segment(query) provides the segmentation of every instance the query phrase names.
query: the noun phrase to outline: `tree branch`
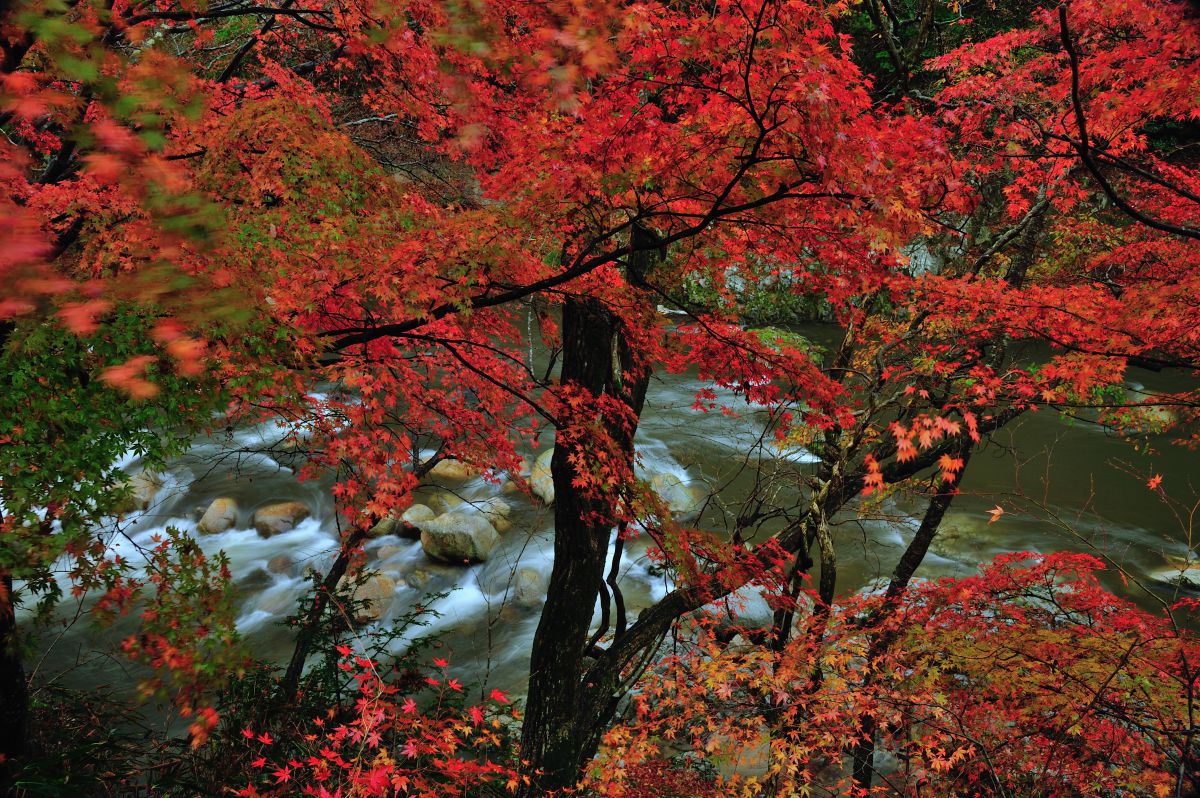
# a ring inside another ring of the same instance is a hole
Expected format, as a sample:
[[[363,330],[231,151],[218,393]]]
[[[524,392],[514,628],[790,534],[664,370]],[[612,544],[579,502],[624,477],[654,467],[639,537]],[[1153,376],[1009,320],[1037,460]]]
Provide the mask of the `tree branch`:
[[[1104,175],[1094,155],[1087,128],[1087,123],[1080,94],[1080,68],[1078,54],[1070,37],[1066,5],[1060,5],[1058,11],[1061,39],[1069,59],[1071,71],[1071,104],[1080,139],[1071,142],[1084,165],[1113,204],[1127,215],[1142,224],[1153,229],[1200,241],[1200,229],[1169,223],[1147,215],[1136,208],[1119,194]]]

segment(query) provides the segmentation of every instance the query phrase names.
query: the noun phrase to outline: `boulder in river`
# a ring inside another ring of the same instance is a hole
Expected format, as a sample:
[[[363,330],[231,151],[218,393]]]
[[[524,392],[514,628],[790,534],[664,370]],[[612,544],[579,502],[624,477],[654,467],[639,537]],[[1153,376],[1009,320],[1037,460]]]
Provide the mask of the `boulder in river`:
[[[478,509],[489,521],[497,531],[502,534],[512,527],[512,523],[509,519],[512,509],[511,505],[503,499],[496,497],[487,500],[478,505]]]
[[[457,511],[444,514],[423,524],[421,532],[421,544],[427,556],[435,560],[458,563],[485,561],[490,555],[492,550],[499,541],[499,535],[490,522],[481,514]]]
[[[404,580],[406,585],[414,589],[419,590],[424,589],[431,579],[433,575],[425,569],[417,568],[405,575]]]
[[[270,559],[267,564],[267,571],[274,574],[278,574],[288,576],[292,576],[296,568],[296,564],[290,554],[283,553],[275,556]]]
[[[554,447],[550,447],[539,455],[533,464],[529,479],[533,492],[547,504],[553,504],[555,498],[553,480],[551,470],[551,462],[553,457]]]
[[[528,566],[524,566],[517,569],[513,577],[512,594],[513,603],[522,608],[533,609],[541,605],[545,597],[549,580],[542,572],[535,568]]]
[[[400,546],[390,545],[382,545],[375,552],[375,557],[380,561],[385,561],[403,552],[404,548]]]
[[[757,585],[747,585],[730,593],[726,596],[704,605],[702,609],[714,615],[718,628],[730,630],[759,630],[770,629],[774,622],[774,610],[768,600],[768,592],[764,587]],[[810,599],[802,595],[798,602],[803,606],[797,608],[796,616],[797,620],[807,617],[811,613]]]
[[[203,534],[218,534],[234,527],[237,521],[238,507],[236,500],[228,497],[222,497],[212,501],[198,522],[198,531]]]
[[[425,503],[431,511],[436,514],[441,513],[446,513],[454,510],[463,504],[462,499],[455,495],[446,491],[435,491],[427,497]]]
[[[436,518],[438,514],[423,504],[415,504],[403,512],[400,517],[404,527],[397,534],[404,538],[415,540],[421,537],[421,524]]]
[[[147,510],[151,507],[158,492],[162,489],[164,482],[162,475],[151,471],[142,471],[125,481],[124,485],[129,489],[129,497],[119,505],[118,512],[123,513]]]
[[[705,492],[699,485],[684,480],[674,474],[668,473],[655,474],[651,479],[651,487],[667,504],[672,513],[679,515],[687,515],[695,513],[700,510],[705,499]]]
[[[354,590],[354,599],[367,602],[362,611],[368,620],[377,620],[390,605],[397,589],[396,583],[392,577],[381,573],[373,573],[365,581]]]
[[[401,535],[400,529],[403,525],[402,520],[394,516],[388,516],[383,518],[371,527],[367,534],[370,539],[378,538],[393,535]]]
[[[399,515],[391,515],[382,519],[369,530],[368,535],[371,539],[392,535],[414,540],[418,538],[421,524],[436,517],[436,513],[427,506],[422,504],[414,504]]]
[[[440,461],[428,472],[428,476],[436,479],[462,481],[477,475],[478,471],[470,465],[455,459],[446,459]]]
[[[402,513],[401,518],[404,523],[411,527],[419,528],[422,523],[433,520],[437,514],[429,507],[423,504],[418,503],[411,506]]]
[[[234,582],[233,589],[235,595],[257,594],[271,586],[274,580],[268,571],[262,568],[255,568]]]
[[[290,501],[270,504],[256,510],[253,516],[253,526],[260,536],[266,538],[291,530],[299,523],[310,516],[310,509],[302,502]]]

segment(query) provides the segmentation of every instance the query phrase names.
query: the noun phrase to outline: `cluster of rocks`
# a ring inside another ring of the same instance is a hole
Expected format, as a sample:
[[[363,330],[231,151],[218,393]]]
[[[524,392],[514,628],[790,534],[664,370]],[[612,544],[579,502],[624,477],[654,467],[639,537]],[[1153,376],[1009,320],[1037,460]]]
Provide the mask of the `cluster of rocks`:
[[[288,501],[268,504],[256,509],[251,516],[251,524],[260,537],[267,538],[289,531],[312,514],[305,503],[298,501]],[[222,497],[213,500],[201,515],[197,525],[198,531],[202,534],[219,534],[236,527],[238,522],[239,508],[237,501],[229,497]]]
[[[374,538],[392,535],[421,541],[423,550],[433,560],[449,563],[481,562],[487,560],[500,539],[500,535],[511,527],[511,506],[503,499],[495,498],[476,504],[468,504],[448,493],[438,493],[431,496],[428,504],[415,504],[398,516],[383,519],[368,533]],[[275,502],[258,508],[251,515],[251,524],[260,537],[267,538],[289,531],[312,514],[307,505],[300,501]],[[237,527],[240,507],[234,498],[222,497],[213,500],[200,516],[197,526],[199,533],[208,535],[219,534]]]
[[[448,493],[439,492],[431,495],[426,503],[413,505],[398,516],[383,519],[369,532],[373,538],[391,535],[420,540],[425,553],[432,560],[449,563],[485,562],[501,539],[500,535],[511,527],[510,515],[512,509],[508,502],[500,498],[492,498],[476,504],[469,504]]]
[[[458,564],[486,561],[510,525],[511,504],[497,496],[478,503],[465,502],[451,492],[438,490],[428,494],[422,503],[414,504],[401,514],[383,519],[370,530],[370,536],[376,538],[392,535],[420,541],[427,556],[434,561]],[[304,502],[289,501],[269,504],[255,509],[250,522],[260,536],[267,538],[291,530],[311,514]],[[657,474],[651,480],[651,485],[675,514],[698,511],[704,497],[703,491],[671,474]],[[218,534],[238,526],[239,508],[235,498],[224,497],[213,500],[200,517],[197,529],[203,534]],[[528,482],[532,493],[548,505],[555,499],[551,467],[554,450],[551,446],[528,465]],[[478,471],[461,461],[448,459],[438,462],[427,475],[438,481],[460,482],[477,475]],[[142,500],[149,502],[156,485],[148,482],[136,485]]]
[[[355,588],[355,597],[365,603],[365,616],[378,618],[402,583],[421,591],[443,571],[452,572],[454,566],[487,561],[511,526],[512,504],[499,496],[476,502],[465,501],[452,491],[430,485],[420,490],[421,502],[379,522],[368,532],[371,538],[397,537],[419,541],[427,560],[422,566],[388,570],[386,565]],[[204,535],[222,534],[248,522],[261,538],[269,538],[290,531],[312,515],[308,506],[302,501],[275,502],[255,508],[248,515],[233,497],[218,497],[198,512],[197,530]],[[674,513],[696,512],[703,502],[704,492],[671,474],[657,474],[651,480],[652,486]],[[545,597],[546,576],[540,569],[522,564],[512,573],[507,598],[513,607],[536,608]],[[521,470],[533,495],[548,505],[555,501],[551,464],[554,451],[551,446]],[[449,458],[436,464],[427,475],[432,483],[444,486],[466,481],[479,475],[477,468]],[[131,492],[143,510],[148,507],[162,483],[149,477],[131,478]],[[294,576],[298,566],[288,553],[273,556],[260,576],[269,581],[271,574]],[[382,564],[403,552],[404,548],[382,540],[374,555]],[[521,489],[512,479],[501,490],[507,494]]]

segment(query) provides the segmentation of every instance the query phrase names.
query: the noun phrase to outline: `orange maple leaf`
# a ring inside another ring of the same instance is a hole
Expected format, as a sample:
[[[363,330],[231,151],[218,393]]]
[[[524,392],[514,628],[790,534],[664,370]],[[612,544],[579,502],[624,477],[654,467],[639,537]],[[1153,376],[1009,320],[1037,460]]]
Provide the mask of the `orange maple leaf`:
[[[100,378],[111,386],[125,392],[135,399],[148,399],[158,394],[158,386],[143,377],[147,366],[155,359],[148,355],[140,355],[132,358],[124,363],[108,367],[101,373]]]
[[[988,511],[991,517],[988,522],[990,524],[995,522],[1006,512],[1001,506],[997,505],[993,509]]]

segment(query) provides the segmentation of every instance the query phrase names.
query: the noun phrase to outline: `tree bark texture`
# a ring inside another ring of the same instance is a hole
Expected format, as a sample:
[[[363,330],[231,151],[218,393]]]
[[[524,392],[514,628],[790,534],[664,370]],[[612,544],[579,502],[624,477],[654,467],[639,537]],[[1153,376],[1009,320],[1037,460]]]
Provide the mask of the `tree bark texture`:
[[[597,595],[602,584],[615,515],[612,499],[584,491],[576,485],[573,458],[587,459],[587,441],[559,435],[551,464],[555,493],[554,562],[543,612],[532,646],[529,696],[523,727],[522,754],[534,783],[530,794],[573,786],[597,747],[599,718],[593,712],[595,684],[584,682],[586,650]],[[562,384],[586,389],[593,396],[606,395],[620,397],[636,420],[642,410],[649,370],[636,363],[623,335],[619,318],[594,298],[573,298],[564,303]],[[606,430],[632,466],[634,427],[608,422]]]

